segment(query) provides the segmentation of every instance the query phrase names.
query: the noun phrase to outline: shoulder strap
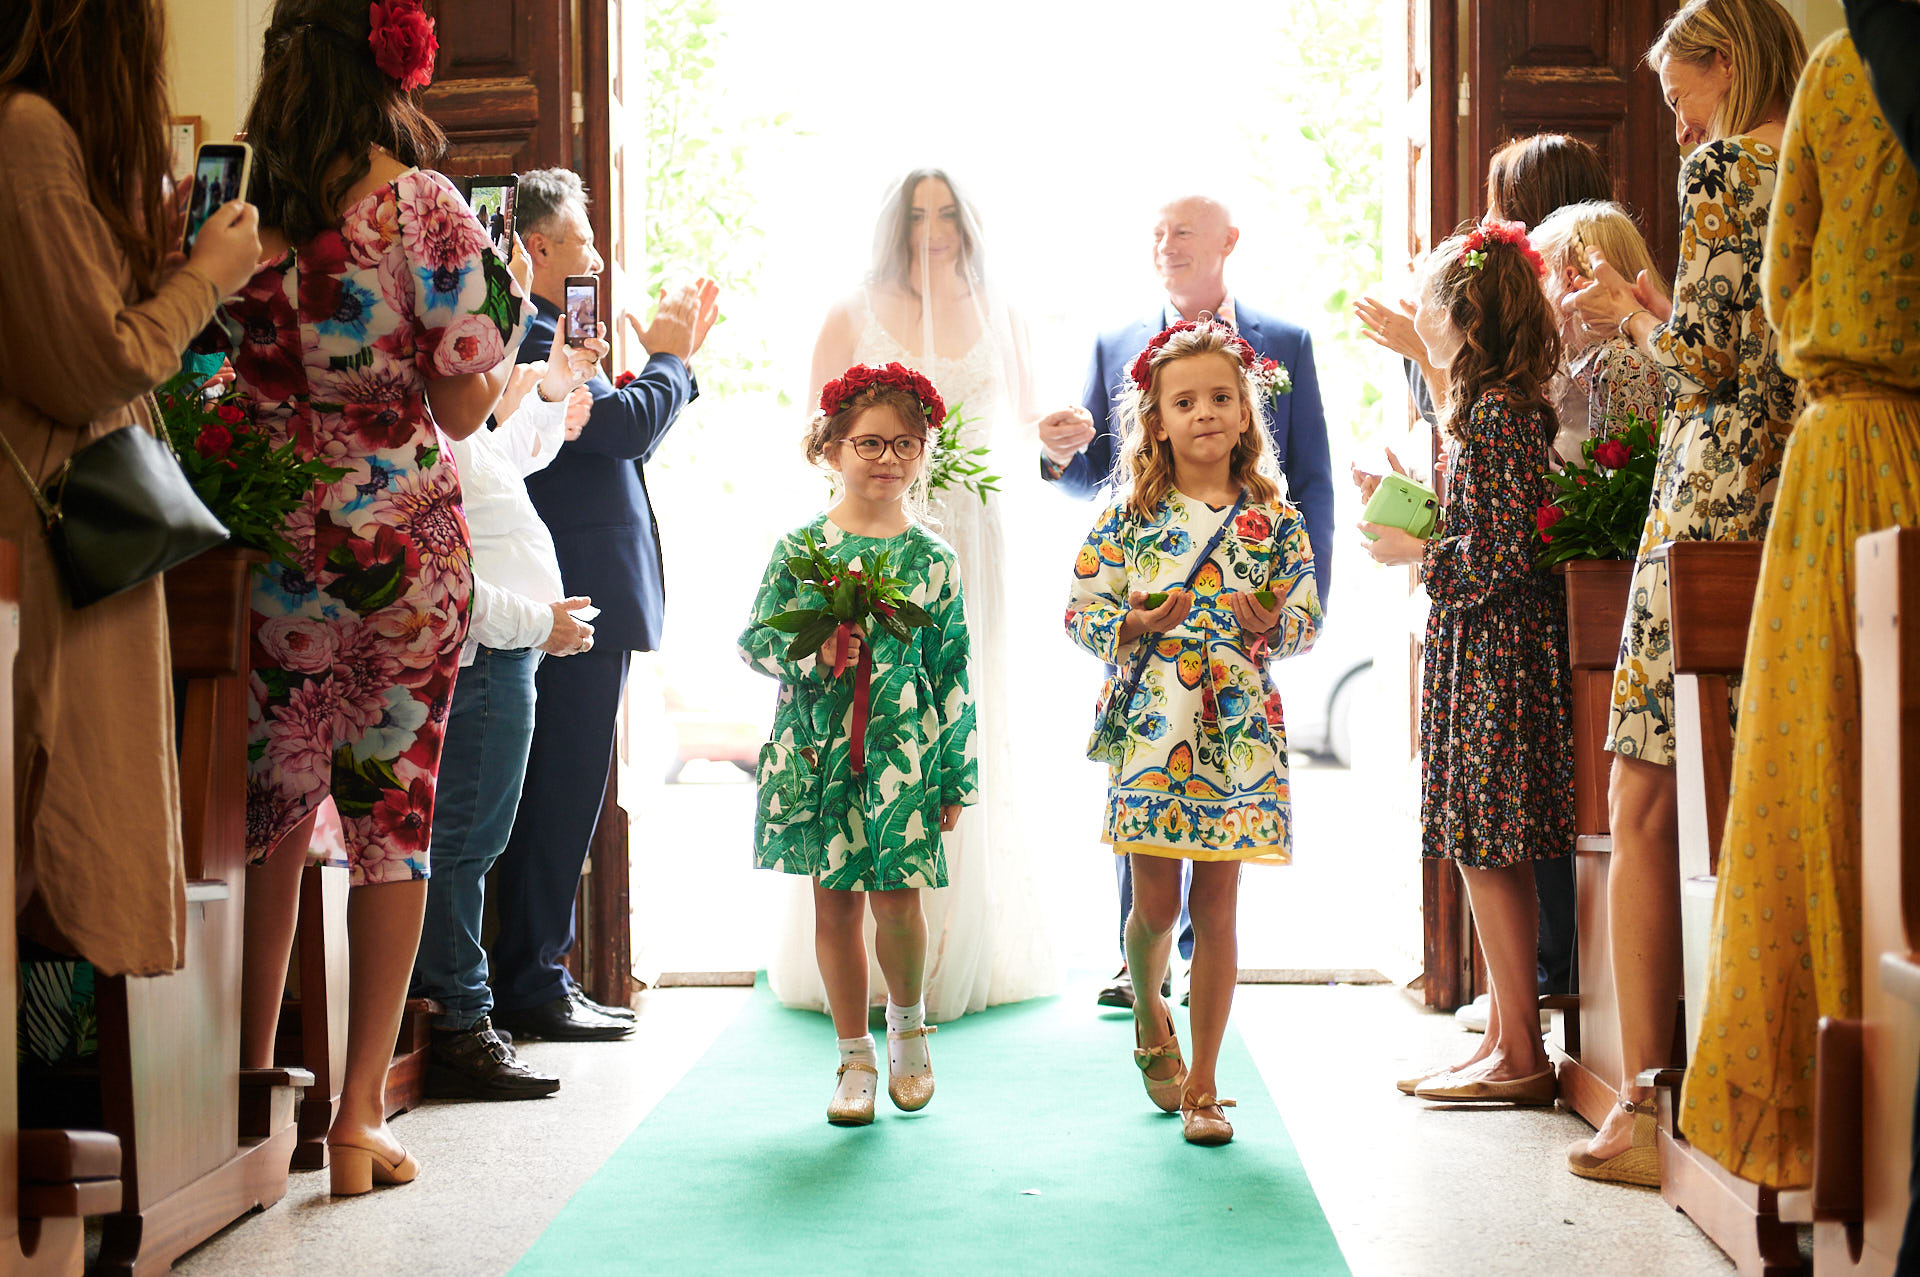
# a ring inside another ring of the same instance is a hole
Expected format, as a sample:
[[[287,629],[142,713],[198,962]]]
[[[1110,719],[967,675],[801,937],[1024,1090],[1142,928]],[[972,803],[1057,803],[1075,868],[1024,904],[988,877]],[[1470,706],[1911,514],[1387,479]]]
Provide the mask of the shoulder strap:
[[[1242,488],[1229,511],[1199,556],[1181,588],[1190,590],[1200,571],[1211,558],[1226,533],[1245,504],[1247,491]],[[1130,701],[1132,694],[1144,672],[1145,666],[1153,650],[1153,644],[1145,643],[1135,660],[1126,685],[1126,699]]]

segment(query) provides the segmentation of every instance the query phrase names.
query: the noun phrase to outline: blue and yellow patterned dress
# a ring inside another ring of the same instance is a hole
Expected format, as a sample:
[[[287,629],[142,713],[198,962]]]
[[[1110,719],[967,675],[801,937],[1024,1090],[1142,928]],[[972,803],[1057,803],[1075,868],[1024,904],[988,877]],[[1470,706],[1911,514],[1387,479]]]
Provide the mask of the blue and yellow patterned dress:
[[[1288,772],[1282,709],[1265,661],[1310,648],[1322,618],[1308,540],[1300,514],[1286,503],[1247,503],[1194,581],[1195,603],[1187,619],[1171,630],[1121,645],[1116,641],[1130,590],[1161,591],[1182,588],[1200,555],[1230,512],[1173,490],[1146,521],[1129,515],[1123,498],[1102,512],[1077,558],[1065,626],[1072,640],[1110,664],[1109,684],[1124,683],[1144,643],[1154,648],[1132,702],[1123,762],[1111,768],[1103,837],[1115,850],[1191,860],[1247,860],[1283,864],[1291,860]],[[1244,637],[1226,595],[1271,588],[1284,610],[1273,636]]]
[[[975,712],[967,681],[969,641],[954,550],[935,534],[915,525],[899,536],[875,539],[843,531],[824,514],[784,537],[775,548],[739,647],[748,664],[781,680],[772,738],[761,750],[755,844],[757,866],[812,877],[828,889],[866,891],[945,887],[948,878],[940,825],[941,807],[976,803]],[[873,655],[864,775],[853,772],[849,745],[855,681],[852,665],[837,679],[810,654],[795,662],[785,656],[791,636],[766,625],[768,618],[794,608],[824,606],[820,592],[789,574],[787,559],[805,554],[807,536],[847,567],[865,568],[884,551],[889,575],[905,579],[905,595],[929,614],[935,624],[912,630],[906,643],[883,631],[868,638]]]

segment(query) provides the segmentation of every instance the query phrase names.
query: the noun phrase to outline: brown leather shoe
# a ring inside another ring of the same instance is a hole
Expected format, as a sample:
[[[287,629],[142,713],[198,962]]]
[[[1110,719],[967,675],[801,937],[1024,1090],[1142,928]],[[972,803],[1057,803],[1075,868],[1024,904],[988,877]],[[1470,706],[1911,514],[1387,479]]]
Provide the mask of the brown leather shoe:
[[[1527,1106],[1553,1105],[1558,1092],[1554,1071],[1549,1068],[1523,1078],[1498,1081],[1477,1080],[1449,1082],[1451,1074],[1432,1079],[1416,1087],[1414,1094],[1419,1099],[1465,1102],[1500,1103]]]

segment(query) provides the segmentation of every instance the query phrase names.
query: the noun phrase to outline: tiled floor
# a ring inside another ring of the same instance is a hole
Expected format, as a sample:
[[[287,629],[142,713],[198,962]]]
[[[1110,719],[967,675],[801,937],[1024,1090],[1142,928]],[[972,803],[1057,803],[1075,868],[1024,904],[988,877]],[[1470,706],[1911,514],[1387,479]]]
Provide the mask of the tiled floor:
[[[1247,986],[1241,990],[1234,1015],[1287,1124],[1355,1275],[1370,1277],[1575,1273],[1680,1276],[1731,1273],[1725,1258],[1653,1192],[1578,1181],[1563,1169],[1562,1148],[1587,1128],[1561,1111],[1477,1111],[1424,1104],[1396,1093],[1393,1078],[1472,1049],[1450,1017],[1425,1013],[1394,987]],[[415,1185],[338,1203],[328,1199],[324,1173],[299,1173],[285,1201],[235,1225],[184,1259],[177,1270],[188,1277],[327,1273],[490,1274],[506,1272],[578,1188],[699,1056],[748,996],[740,989],[672,989],[643,995],[641,1032],[623,1044],[527,1044],[528,1058],[566,1078],[561,1093],[547,1101],[517,1104],[431,1104],[401,1119],[395,1128],[425,1167]],[[1221,1079],[1228,1090],[1256,1085],[1255,1079]],[[1070,993],[1092,1006],[1090,985]]]

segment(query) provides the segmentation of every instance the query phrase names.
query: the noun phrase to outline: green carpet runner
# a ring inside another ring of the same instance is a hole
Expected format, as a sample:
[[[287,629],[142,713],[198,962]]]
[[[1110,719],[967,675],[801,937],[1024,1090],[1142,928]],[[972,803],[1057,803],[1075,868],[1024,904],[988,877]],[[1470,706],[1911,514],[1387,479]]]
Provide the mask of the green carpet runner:
[[[513,1271],[525,1275],[642,1271],[679,1274],[852,1272],[949,1273],[1107,1273],[1159,1277],[1194,1271],[1266,1274],[1347,1274],[1347,1267],[1274,1105],[1238,1035],[1230,1030],[1219,1072],[1224,1093],[1237,1098],[1235,1142],[1217,1150],[1185,1145],[1179,1120],[1150,1107],[1130,1056],[1130,1017],[1096,1009],[1082,993],[992,1009],[945,1026],[930,1040],[939,1090],[925,1111],[902,1115],[886,1098],[884,1027],[876,1028],[883,1070],[874,1125],[837,1129],[823,1120],[837,1063],[830,1024],[822,1015],[786,1010],[767,992],[764,979],[741,1014],[565,1208]]]

